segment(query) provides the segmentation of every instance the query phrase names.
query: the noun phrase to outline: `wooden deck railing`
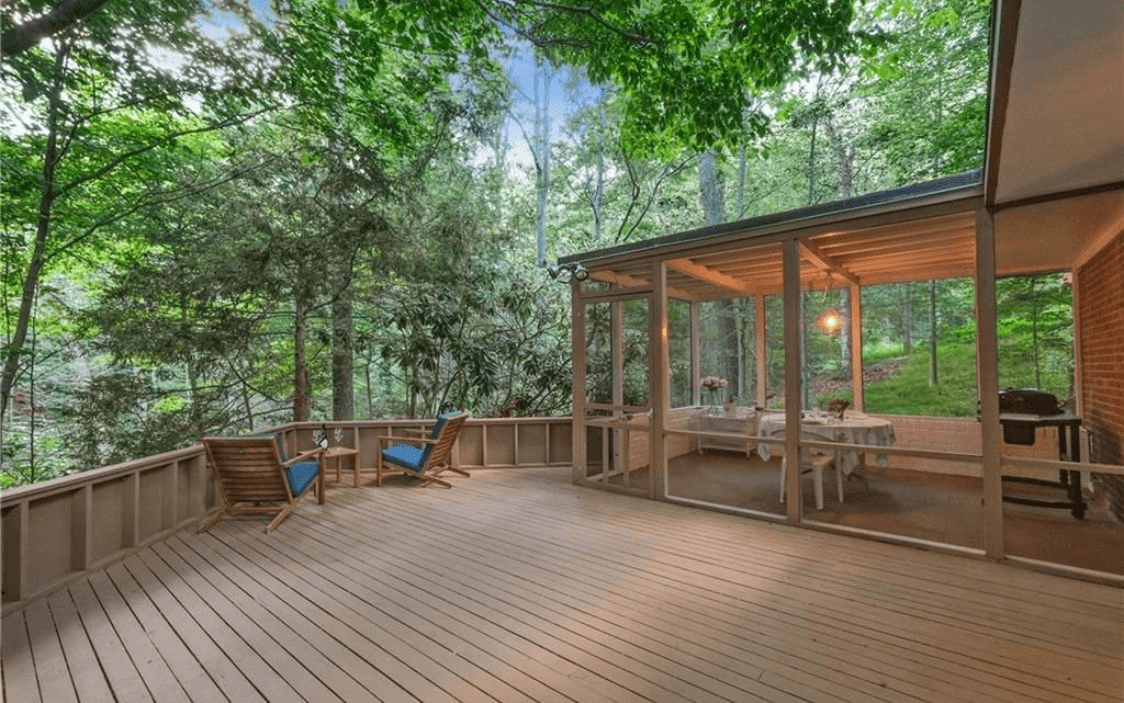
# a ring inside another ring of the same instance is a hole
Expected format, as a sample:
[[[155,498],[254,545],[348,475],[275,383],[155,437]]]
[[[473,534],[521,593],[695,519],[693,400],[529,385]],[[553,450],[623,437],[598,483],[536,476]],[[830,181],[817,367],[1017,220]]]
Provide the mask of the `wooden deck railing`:
[[[195,524],[216,506],[217,498],[201,444],[183,449],[5,491],[0,496],[0,534],[2,538],[0,585],[4,610],[15,608],[93,568],[108,564],[139,548]],[[570,464],[572,423],[570,417],[540,418],[471,419],[462,432],[455,451],[459,464],[467,468],[511,468]],[[367,469],[376,466],[378,437],[395,429],[425,427],[423,420],[310,423],[292,423],[271,429],[282,434],[288,451],[311,448],[318,432],[325,432],[330,443],[358,448],[361,466]]]

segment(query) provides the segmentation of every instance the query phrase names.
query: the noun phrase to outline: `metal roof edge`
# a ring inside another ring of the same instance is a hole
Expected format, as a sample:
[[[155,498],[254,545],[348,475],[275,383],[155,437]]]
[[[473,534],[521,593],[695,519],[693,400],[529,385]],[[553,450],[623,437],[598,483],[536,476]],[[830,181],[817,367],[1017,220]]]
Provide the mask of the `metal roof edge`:
[[[964,197],[979,196],[982,192],[982,168],[897,189],[882,191],[860,196],[693,230],[684,231],[651,239],[558,257],[558,263],[585,263],[626,254],[645,252],[676,244],[694,242],[701,243],[727,235],[741,233],[752,235],[753,231],[787,225],[803,226],[814,222],[820,224],[836,219],[842,222],[876,212],[885,212],[887,206],[894,206],[891,210],[908,210],[926,204],[936,196],[947,196],[961,193]]]

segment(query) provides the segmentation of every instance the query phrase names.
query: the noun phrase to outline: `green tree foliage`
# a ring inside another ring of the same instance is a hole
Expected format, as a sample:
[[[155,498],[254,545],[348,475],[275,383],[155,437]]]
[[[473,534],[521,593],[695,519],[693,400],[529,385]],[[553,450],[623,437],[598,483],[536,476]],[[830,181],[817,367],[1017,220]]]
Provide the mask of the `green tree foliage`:
[[[5,396],[17,399],[4,422],[3,464],[8,480],[25,481],[180,446],[204,432],[239,432],[295,417],[345,417],[350,382],[363,390],[357,416],[426,415],[457,405],[479,415],[566,413],[570,403],[568,292],[534,268],[535,179],[514,167],[502,127],[516,95],[502,69],[515,44],[595,82],[594,100],[552,135],[548,256],[657,236],[702,225],[696,155],[710,148],[731,216],[762,214],[979,165],[986,13],[978,1],[882,3],[855,17],[851,3],[828,0],[623,2],[280,0],[255,19],[247,3],[124,3],[18,0],[3,17],[2,254]],[[647,394],[646,312],[631,304],[625,315],[625,401],[640,404]],[[899,291],[867,305],[868,343],[881,350],[906,329],[921,339],[926,316],[907,317]],[[737,333],[741,395],[752,393],[751,305],[741,305]],[[960,343],[959,286],[944,282],[940,288],[942,344]],[[822,377],[841,372],[839,340],[810,336],[809,359]],[[1010,298],[1020,319],[1036,314],[1043,335],[1052,323],[1052,303]],[[690,365],[673,360],[676,398],[691,398]],[[767,358],[774,391],[783,370],[783,349],[771,344]],[[926,74],[926,57],[949,44],[938,68]],[[672,305],[672,325],[682,331],[687,307]],[[768,324],[781,320],[771,299]],[[894,41],[865,43],[883,33]]]
[[[26,345],[38,282],[76,256],[97,250],[100,242],[128,217],[149,205],[189,195],[207,184],[177,185],[165,159],[181,139],[247,120],[255,109],[248,101],[269,78],[251,51],[249,35],[233,36],[220,44],[207,36],[204,25],[210,10],[222,10],[245,27],[254,27],[254,19],[238,5],[216,5],[188,0],[165,3],[115,3],[91,13],[84,21],[63,25],[37,47],[8,58],[1,69],[6,89],[22,98],[5,106],[4,154],[23,149],[35,158],[18,158],[5,165],[18,188],[6,192],[5,220],[16,224],[6,228],[5,269],[22,269],[16,288],[4,288],[5,305],[17,307],[6,328],[0,391],[0,421],[4,415],[17,380],[30,362]],[[29,2],[12,5],[5,17],[5,31],[40,14],[44,3]]]

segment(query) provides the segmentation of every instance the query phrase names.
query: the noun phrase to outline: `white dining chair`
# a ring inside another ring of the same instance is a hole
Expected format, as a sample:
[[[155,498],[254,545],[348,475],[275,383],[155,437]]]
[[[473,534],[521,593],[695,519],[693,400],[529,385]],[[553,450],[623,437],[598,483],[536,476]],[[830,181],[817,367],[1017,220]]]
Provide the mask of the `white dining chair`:
[[[838,457],[838,452],[827,452],[821,449],[805,449],[800,452],[801,456],[800,466],[802,474],[812,473],[816,510],[824,510],[823,471],[831,467],[835,469],[838,498],[840,503],[844,502],[843,472],[839,466]],[[786,496],[786,479],[788,458],[786,453],[782,458],[780,477],[780,502],[784,504]],[[831,441],[826,438],[805,432],[801,432],[801,439],[809,441]],[[782,431],[772,436],[784,439],[785,433]]]

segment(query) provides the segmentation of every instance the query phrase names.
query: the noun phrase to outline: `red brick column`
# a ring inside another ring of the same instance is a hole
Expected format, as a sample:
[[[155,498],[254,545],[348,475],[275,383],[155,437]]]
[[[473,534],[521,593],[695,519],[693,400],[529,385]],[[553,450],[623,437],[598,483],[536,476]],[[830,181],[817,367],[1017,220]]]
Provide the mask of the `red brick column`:
[[[1090,460],[1097,463],[1124,464],[1124,234],[1120,234],[1076,272],[1080,298],[1076,331],[1080,338],[1083,423],[1090,431]],[[1109,491],[1113,512],[1124,521],[1124,477],[1096,475],[1095,479]]]

